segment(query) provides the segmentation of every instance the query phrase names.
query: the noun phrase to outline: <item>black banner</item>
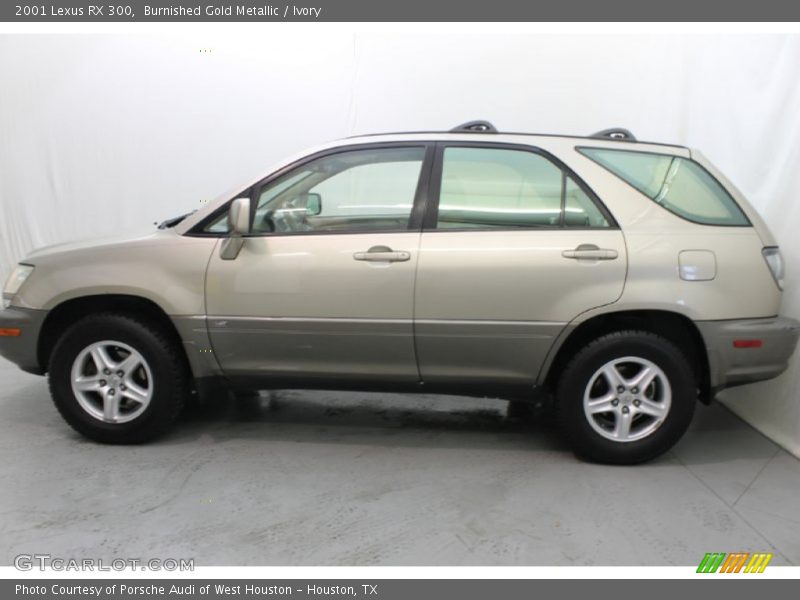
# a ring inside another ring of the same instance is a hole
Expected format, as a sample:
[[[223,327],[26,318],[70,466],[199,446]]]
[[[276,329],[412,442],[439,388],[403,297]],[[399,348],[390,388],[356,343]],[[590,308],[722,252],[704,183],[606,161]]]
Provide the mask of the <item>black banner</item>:
[[[301,0],[297,2],[281,2],[273,0],[194,1],[190,0],[116,0],[112,3],[104,3],[100,0],[70,0],[54,2],[16,1],[0,3],[0,22],[201,22],[205,21],[256,22],[314,21],[325,22],[537,22],[573,21],[612,22],[654,21],[703,22],[771,21],[780,22],[800,20],[800,3],[783,0],[762,0],[755,2],[740,0],[672,0],[665,2],[634,0],[569,0],[558,2],[539,0],[404,0],[400,1],[374,0]]]
[[[125,580],[108,579],[88,580],[67,579],[59,580],[4,580],[0,586],[0,597],[5,599],[68,600],[128,600],[139,598],[151,600],[206,599],[251,600],[323,600],[355,598],[362,600],[431,600],[454,599],[463,600],[555,598],[560,596],[603,599],[607,597],[622,598],[642,597],[651,600],[666,600],[717,597],[724,594],[726,600],[751,600],[755,597],[796,597],[796,582],[792,580],[766,579],[755,577],[710,575],[698,580],[543,580],[539,579],[515,580],[428,580],[424,579],[388,580],[189,580],[185,579]]]

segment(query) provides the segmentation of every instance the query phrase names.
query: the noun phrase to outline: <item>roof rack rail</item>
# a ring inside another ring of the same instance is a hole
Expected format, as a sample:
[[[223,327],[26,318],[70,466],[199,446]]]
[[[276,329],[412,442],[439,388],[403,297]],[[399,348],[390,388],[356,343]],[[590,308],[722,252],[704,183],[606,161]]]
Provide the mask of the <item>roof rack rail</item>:
[[[498,133],[498,131],[492,123],[482,120],[476,120],[464,123],[450,130],[451,133],[465,132],[468,133]]]
[[[593,134],[589,137],[599,139],[608,139],[622,141],[630,141],[635,142],[637,140],[630,130],[623,128],[609,128]]]

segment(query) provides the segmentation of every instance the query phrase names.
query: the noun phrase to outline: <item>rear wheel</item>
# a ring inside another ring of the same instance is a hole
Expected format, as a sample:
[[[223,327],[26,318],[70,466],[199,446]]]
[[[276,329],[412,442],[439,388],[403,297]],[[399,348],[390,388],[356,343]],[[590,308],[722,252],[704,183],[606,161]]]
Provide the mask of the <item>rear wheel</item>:
[[[189,392],[188,376],[180,352],[169,339],[151,325],[130,316],[118,314],[103,314],[84,318],[65,331],[54,347],[48,369],[51,394],[57,408],[68,423],[80,433],[94,440],[106,443],[137,443],[146,441],[164,432],[176,419]]]
[[[590,460],[615,464],[631,464],[646,461],[661,454],[673,446],[685,432],[692,418],[697,396],[696,385],[691,367],[682,352],[668,339],[643,331],[623,331],[606,335],[595,340],[578,353],[560,376],[557,393],[557,404],[560,424],[576,454]]]

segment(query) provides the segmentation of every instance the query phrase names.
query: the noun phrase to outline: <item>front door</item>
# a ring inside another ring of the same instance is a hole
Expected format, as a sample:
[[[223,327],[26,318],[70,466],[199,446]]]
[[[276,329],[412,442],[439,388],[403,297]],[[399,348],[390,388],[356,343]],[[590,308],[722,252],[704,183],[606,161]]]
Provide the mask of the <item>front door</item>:
[[[208,268],[206,286],[208,326],[213,349],[226,375],[301,379],[309,381],[334,379],[418,381],[413,335],[413,290],[420,238],[420,222],[414,222],[415,206],[425,194],[421,179],[428,149],[424,146],[382,145],[334,152],[315,157],[251,190],[253,209],[251,232],[235,260],[225,260],[215,251]]]
[[[626,270],[625,243],[621,232],[590,190],[562,165],[534,148],[486,144],[474,145],[441,144],[437,151],[431,186],[431,208],[426,218],[420,249],[415,304],[416,341],[421,378],[426,382],[462,383],[491,381],[513,385],[533,384],[556,335],[577,315],[594,307],[613,302],[622,294]]]

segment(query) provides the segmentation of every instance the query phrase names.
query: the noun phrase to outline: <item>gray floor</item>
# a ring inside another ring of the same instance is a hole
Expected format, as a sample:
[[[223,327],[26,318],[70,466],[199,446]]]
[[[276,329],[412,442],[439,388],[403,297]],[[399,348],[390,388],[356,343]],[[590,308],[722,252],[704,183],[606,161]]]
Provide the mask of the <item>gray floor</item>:
[[[637,467],[608,467],[580,463],[566,449],[546,419],[522,420],[506,416],[506,403],[455,398],[280,391],[271,397],[188,411],[175,433],[148,446],[108,447],[87,442],[68,429],[50,404],[44,379],[27,375],[0,359],[0,539],[2,564],[9,564],[18,553],[48,553],[63,557],[194,558],[197,565],[331,564],[336,565],[696,565],[707,551],[774,551],[773,564],[800,564],[800,463],[719,406],[700,408],[692,430],[673,452],[652,463]]]

